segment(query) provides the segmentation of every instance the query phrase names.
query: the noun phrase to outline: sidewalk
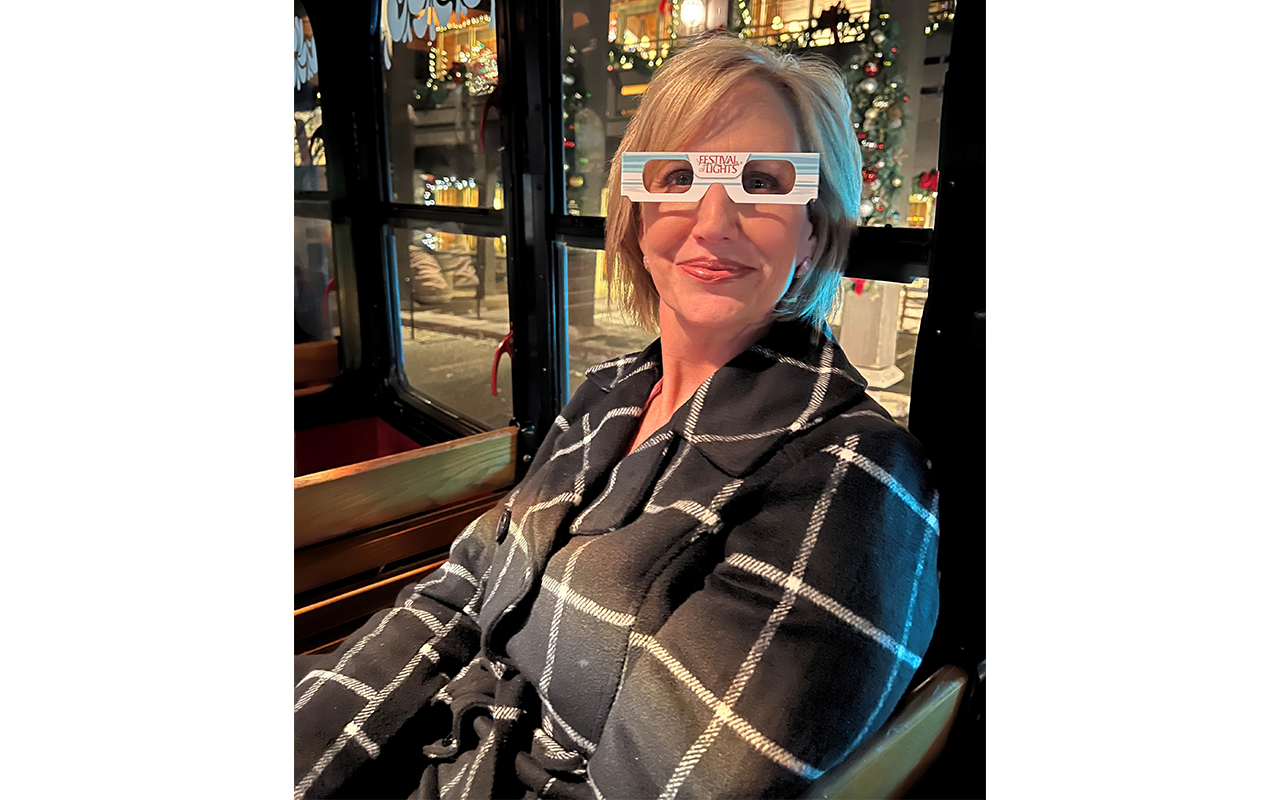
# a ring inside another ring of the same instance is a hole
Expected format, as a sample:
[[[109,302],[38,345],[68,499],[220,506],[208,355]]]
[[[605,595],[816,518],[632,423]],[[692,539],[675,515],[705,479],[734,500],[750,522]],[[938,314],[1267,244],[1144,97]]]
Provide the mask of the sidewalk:
[[[457,299],[447,306],[419,307],[414,311],[402,310],[401,317],[407,375],[411,383],[423,391],[463,410],[470,403],[469,398],[478,388],[447,387],[441,383],[446,377],[451,383],[458,374],[467,386],[482,387],[486,396],[480,401],[485,405],[491,403],[488,388],[489,373],[497,346],[511,329],[506,304],[485,301],[477,316],[475,299]],[[587,367],[615,357],[645,349],[657,336],[624,322],[619,314],[600,311],[593,327],[569,326],[568,341],[570,364],[571,390],[576,388]],[[885,408],[898,423],[905,425],[909,416],[911,384],[918,327],[908,323],[906,329],[898,331],[895,363],[904,373],[903,380],[883,389],[868,389],[867,393]],[[476,362],[465,366],[455,363],[446,375],[427,365],[432,360],[428,351],[442,347],[441,334],[461,340],[470,340],[475,343],[466,349],[471,355],[465,360]],[[488,347],[479,346],[480,341],[488,341]]]
[[[407,338],[416,330],[450,334],[472,338],[488,339],[498,343],[510,332],[508,309],[503,305],[480,309],[480,318],[476,317],[474,299],[467,299],[464,312],[457,314],[459,300],[445,310],[440,307],[420,308],[414,312],[402,309],[401,320]],[[657,336],[622,321],[620,315],[597,313],[595,326],[588,327],[569,325],[568,344],[571,357],[597,362],[645,349]]]

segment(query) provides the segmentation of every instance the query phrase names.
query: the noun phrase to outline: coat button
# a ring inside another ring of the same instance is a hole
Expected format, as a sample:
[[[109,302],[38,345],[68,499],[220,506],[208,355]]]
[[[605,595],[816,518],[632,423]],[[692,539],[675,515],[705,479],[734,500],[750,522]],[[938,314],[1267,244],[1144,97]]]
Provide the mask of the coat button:
[[[510,508],[506,508],[498,524],[496,541],[500,546],[505,539],[508,532],[511,516]]]

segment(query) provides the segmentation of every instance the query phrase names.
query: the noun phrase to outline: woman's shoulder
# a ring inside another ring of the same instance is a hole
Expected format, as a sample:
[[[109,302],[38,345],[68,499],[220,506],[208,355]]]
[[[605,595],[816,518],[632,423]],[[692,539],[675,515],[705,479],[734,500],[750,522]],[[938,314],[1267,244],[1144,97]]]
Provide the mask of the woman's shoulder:
[[[846,410],[822,420],[796,436],[784,449],[791,465],[809,462],[824,455],[856,459],[860,463],[878,466],[891,475],[916,473],[926,481],[931,465],[921,444],[909,430],[895,421],[881,405],[864,393],[861,399]]]

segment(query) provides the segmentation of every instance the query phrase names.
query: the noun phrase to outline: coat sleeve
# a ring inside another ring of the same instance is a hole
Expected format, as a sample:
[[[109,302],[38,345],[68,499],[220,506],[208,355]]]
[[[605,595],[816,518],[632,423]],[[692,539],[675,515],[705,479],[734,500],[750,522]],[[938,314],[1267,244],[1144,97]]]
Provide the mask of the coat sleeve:
[[[937,615],[937,498],[918,444],[905,430],[886,424],[846,435],[787,469],[751,501],[748,519],[729,519],[723,558],[704,582],[655,632],[633,631],[622,683],[587,771],[599,798],[782,797],[796,795],[880,727],[904,693],[930,640]]]
[[[518,488],[508,498],[472,522],[452,543],[448,562],[425,579],[402,589],[393,608],[377,613],[330,654],[295,658],[295,797],[325,797],[350,790],[352,775],[360,772],[359,782],[372,772],[413,771],[415,762],[390,756],[413,729],[407,725],[420,725],[434,697],[479,652],[480,634],[477,622],[499,531],[509,520],[508,506]],[[541,445],[530,468],[530,475],[547,461],[566,425],[562,416]],[[573,402],[564,413],[572,413]]]
[[[505,507],[500,504],[475,520],[452,544],[449,561],[424,580],[403,588],[394,607],[374,615],[333,653],[317,658],[299,657],[297,672],[303,673],[295,688],[295,797],[329,797],[342,790],[354,773],[375,759],[388,768],[400,768],[382,753],[412,719],[419,718],[436,694],[478,651],[480,635],[476,620],[497,527]]]

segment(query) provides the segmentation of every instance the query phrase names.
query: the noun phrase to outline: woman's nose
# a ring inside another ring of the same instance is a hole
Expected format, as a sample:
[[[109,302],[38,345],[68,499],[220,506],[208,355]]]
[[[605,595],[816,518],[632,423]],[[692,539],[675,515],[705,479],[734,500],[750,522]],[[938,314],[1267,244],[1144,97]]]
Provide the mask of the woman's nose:
[[[728,195],[724,186],[718,183],[710,186],[702,199],[698,202],[696,223],[692,233],[697,238],[720,240],[729,240],[736,239],[739,231],[739,221],[737,205]]]

